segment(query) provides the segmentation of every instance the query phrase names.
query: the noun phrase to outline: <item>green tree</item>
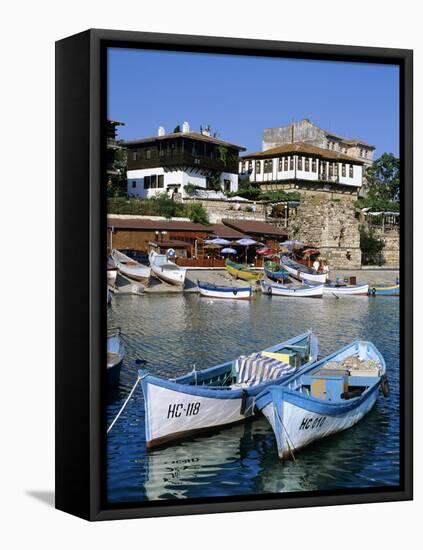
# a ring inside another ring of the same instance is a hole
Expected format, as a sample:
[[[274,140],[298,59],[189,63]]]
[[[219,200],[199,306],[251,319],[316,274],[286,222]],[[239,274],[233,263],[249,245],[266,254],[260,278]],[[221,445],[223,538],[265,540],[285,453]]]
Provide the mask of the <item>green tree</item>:
[[[371,227],[369,228],[363,225],[359,226],[360,240],[360,248],[363,255],[363,263],[368,264],[374,264],[379,263],[381,253],[386,243],[376,237],[374,231]]]
[[[389,153],[383,153],[373,164],[367,171],[367,178],[369,183],[369,187],[373,186],[377,186],[382,195],[393,201],[399,201],[400,195],[400,159]]]

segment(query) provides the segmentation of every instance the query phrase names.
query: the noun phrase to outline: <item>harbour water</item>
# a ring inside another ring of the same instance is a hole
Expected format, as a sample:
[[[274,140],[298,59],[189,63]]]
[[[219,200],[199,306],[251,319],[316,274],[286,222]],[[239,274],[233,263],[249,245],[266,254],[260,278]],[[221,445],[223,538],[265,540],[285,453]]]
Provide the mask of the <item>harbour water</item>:
[[[318,335],[320,355],[325,355],[356,339],[371,340],[384,355],[391,392],[387,400],[380,394],[373,410],[354,427],[340,434],[321,440],[298,453],[295,461],[279,461],[272,430],[263,416],[252,422],[161,449],[146,452],[144,428],[144,403],[140,386],[108,436],[107,463],[107,495],[110,503],[165,499],[227,496],[391,486],[399,484],[399,299],[392,297],[368,298],[364,296],[319,299],[270,297],[259,295],[251,302],[204,299],[195,294],[116,296],[108,310],[108,326],[121,326],[127,352],[122,369],[119,386],[108,395],[107,417],[110,424],[136,380],[138,367],[134,359],[145,359],[142,369],[164,377],[173,377],[195,369],[205,368],[263,348],[310,329]]]

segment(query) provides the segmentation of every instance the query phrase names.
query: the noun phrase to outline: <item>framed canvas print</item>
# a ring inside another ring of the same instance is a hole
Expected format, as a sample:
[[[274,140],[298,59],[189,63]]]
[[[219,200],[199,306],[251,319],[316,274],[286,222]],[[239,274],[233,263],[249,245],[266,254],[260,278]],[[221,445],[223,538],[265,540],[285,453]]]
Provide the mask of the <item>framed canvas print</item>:
[[[412,51],[402,50],[98,30],[91,30],[56,42],[56,507],[62,510],[92,520],[402,500],[412,499]]]

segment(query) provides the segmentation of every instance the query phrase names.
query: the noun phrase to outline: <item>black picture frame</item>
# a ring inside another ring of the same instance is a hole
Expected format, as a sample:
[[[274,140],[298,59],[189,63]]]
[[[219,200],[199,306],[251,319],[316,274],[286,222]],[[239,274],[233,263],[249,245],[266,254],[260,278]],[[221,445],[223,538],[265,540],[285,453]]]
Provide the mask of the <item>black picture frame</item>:
[[[56,42],[56,435],[56,508],[88,520],[100,520],[332,505],[408,500],[412,499],[412,433],[413,429],[412,316],[412,247],[413,87],[413,54],[411,50],[332,45],[92,29]],[[99,273],[105,273],[106,227],[106,204],[104,187],[106,102],[106,51],[107,47],[120,47],[309,59],[394,64],[400,67],[400,122],[401,218],[400,253],[401,287],[400,309],[401,399],[401,482],[398,489],[353,490],[327,493],[276,495],[253,495],[249,498],[244,497],[200,499],[190,502],[139,503],[135,505],[107,506],[104,496],[105,461],[105,421],[102,397],[104,385],[101,366],[105,363],[106,307],[105,303],[106,281]]]

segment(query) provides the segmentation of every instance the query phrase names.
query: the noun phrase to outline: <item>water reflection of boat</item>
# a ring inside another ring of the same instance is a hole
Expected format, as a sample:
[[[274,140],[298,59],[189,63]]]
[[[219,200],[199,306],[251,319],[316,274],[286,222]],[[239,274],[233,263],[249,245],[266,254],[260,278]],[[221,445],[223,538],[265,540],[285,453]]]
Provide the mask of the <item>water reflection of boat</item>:
[[[251,423],[245,423],[220,432],[210,437],[201,437],[194,440],[182,442],[178,445],[150,452],[146,461],[147,478],[144,484],[148,500],[156,500],[174,498],[186,498],[197,495],[202,491],[209,496],[230,494],[251,492],[252,486],[259,471],[260,465],[258,460],[250,460],[242,469],[239,464],[254,448],[251,435]]]
[[[268,420],[274,432],[280,459],[293,458],[296,452],[314,441],[351,427],[363,418],[375,404],[380,386],[385,396],[388,392],[385,361],[375,346],[371,342],[356,341],[321,360],[292,377],[287,384],[279,387],[270,386],[257,397],[256,404]]]
[[[305,368],[317,359],[318,348],[316,339],[312,331],[307,332],[248,356],[241,356],[231,361],[209,368],[192,372],[174,379],[166,379],[139,372],[145,401],[146,415],[145,427],[147,447],[151,448],[178,439],[190,437],[198,433],[243,421],[254,414],[254,397],[267,386],[282,384],[296,372]]]

